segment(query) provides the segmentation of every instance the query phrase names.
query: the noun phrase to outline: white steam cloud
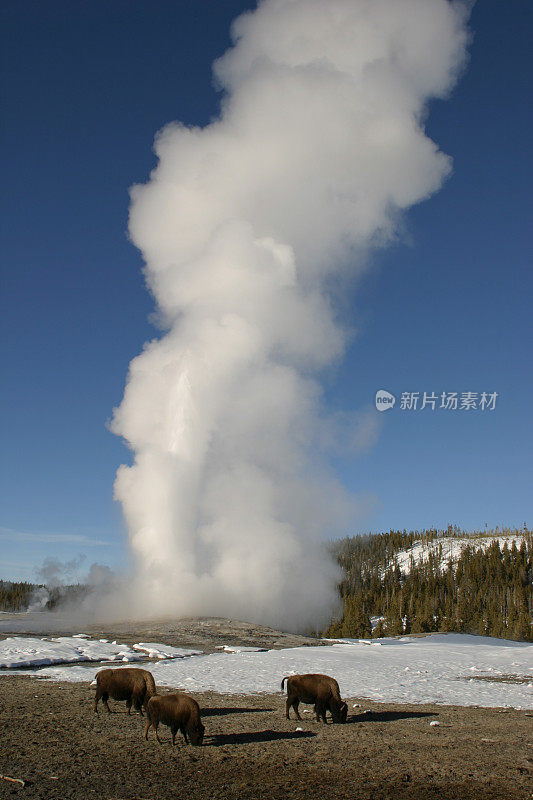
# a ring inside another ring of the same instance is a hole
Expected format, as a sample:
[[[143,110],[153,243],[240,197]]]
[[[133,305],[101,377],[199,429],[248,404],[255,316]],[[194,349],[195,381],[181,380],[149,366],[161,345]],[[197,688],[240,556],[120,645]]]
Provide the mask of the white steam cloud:
[[[133,465],[119,467],[115,489],[124,511],[138,570],[120,612],[133,615],[206,614],[228,615],[288,628],[326,624],[336,603],[335,572],[319,543],[347,526],[355,506],[316,455],[322,435],[319,373],[342,356],[346,335],[335,314],[332,288],[362,269],[367,251],[394,238],[402,211],[434,193],[450,171],[450,161],[423,132],[427,99],[448,94],[466,58],[468,3],[432,0],[264,0],[255,11],[237,18],[232,29],[234,45],[213,67],[223,93],[221,116],[202,129],[171,123],[156,136],[155,148],[159,161],[147,184],[132,188],[129,234],[146,261],[146,279],[168,334],[151,342],[131,364],[123,400],[111,425],[136,453]],[[375,424],[370,417],[355,436],[368,444]]]

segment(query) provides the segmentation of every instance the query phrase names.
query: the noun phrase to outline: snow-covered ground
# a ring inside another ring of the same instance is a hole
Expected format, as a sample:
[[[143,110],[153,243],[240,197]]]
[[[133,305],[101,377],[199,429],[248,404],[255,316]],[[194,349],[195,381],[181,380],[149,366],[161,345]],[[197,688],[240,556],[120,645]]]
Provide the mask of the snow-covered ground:
[[[481,536],[447,537],[438,538],[428,544],[423,542],[415,542],[412,547],[395,555],[392,562],[397,564],[403,574],[409,573],[411,566],[411,559],[413,559],[415,566],[428,561],[430,554],[439,554],[439,547],[443,547],[439,565],[441,570],[445,570],[450,560],[456,565],[462,552],[467,546],[475,550],[481,550],[485,551],[497,540],[502,551],[506,543],[510,550],[514,541],[519,549],[525,537],[520,534],[497,536]]]
[[[459,634],[439,634],[426,637],[370,640],[341,640],[329,647],[306,647],[255,652],[236,647],[237,652],[224,652],[192,657],[194,652],[152,643],[135,645],[131,648],[106,642],[70,637],[43,639],[12,638],[0,641],[0,666],[8,667],[57,663],[62,656],[65,666],[50,666],[38,671],[38,676],[56,680],[79,681],[92,680],[99,668],[76,665],[68,666],[68,662],[95,659],[132,661],[140,658],[140,651],[156,656],[163,655],[165,659],[148,665],[158,685],[198,692],[211,690],[230,694],[279,692],[282,677],[289,674],[316,672],[330,674],[338,679],[343,696],[386,702],[433,703],[467,706],[533,708],[533,644]],[[521,681],[509,684],[496,679],[511,676]]]
[[[76,634],[71,637],[34,638],[26,637],[11,637],[0,641],[0,668],[9,669],[33,668],[47,665],[102,661],[117,662],[133,662],[142,660],[148,656],[167,659],[196,655],[198,651],[170,647],[165,645],[142,643],[130,647],[115,641],[110,643],[104,639],[98,640],[90,639],[86,634]]]
[[[167,659],[182,658],[197,655],[202,655],[201,651],[181,648],[177,648],[172,646],[155,643],[137,643],[132,646],[133,650],[137,651],[141,651],[144,658],[147,654],[149,658]]]

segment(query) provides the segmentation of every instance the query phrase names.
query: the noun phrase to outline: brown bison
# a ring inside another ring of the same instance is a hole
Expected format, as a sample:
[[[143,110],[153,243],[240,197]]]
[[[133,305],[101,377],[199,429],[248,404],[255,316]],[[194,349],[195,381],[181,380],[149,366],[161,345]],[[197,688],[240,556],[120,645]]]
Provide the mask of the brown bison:
[[[175,737],[178,730],[183,734],[185,742],[197,746],[202,744],[205,729],[200,717],[200,710],[197,701],[182,692],[173,694],[152,696],[146,707],[147,719],[144,736],[147,741],[149,728],[153,727],[157,741],[161,743],[158,734],[158,727],[160,722],[170,727],[172,736],[172,745],[175,745]]]
[[[142,707],[146,707],[149,700],[156,692],[156,686],[153,676],[149,671],[138,668],[116,668],[114,669],[104,669],[97,673],[96,678],[95,713],[98,713],[98,703],[101,698],[109,713],[111,713],[108,703],[109,696],[115,700],[125,700],[129,716],[132,704],[143,716]]]
[[[292,705],[298,720],[301,720],[298,708],[300,702],[314,704],[317,723],[321,718],[326,725],[326,710],[330,711],[334,723],[346,723],[348,706],[342,699],[337,681],[329,676],[321,674],[305,674],[284,677],[281,684],[282,691],[284,687],[284,682],[287,681],[287,690],[286,713],[287,719],[290,719],[289,713]]]

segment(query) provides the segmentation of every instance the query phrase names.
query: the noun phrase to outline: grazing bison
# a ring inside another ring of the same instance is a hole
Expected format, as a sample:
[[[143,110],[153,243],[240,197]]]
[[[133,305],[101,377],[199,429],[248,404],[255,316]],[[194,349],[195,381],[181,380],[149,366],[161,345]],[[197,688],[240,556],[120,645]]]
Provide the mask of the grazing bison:
[[[153,676],[149,671],[138,668],[117,668],[115,669],[104,669],[97,673],[96,678],[95,713],[98,713],[98,703],[101,698],[108,712],[111,713],[108,703],[109,696],[115,700],[125,700],[129,716],[132,704],[143,716],[142,707],[147,705],[150,698],[156,694],[156,686]]]
[[[200,717],[200,709],[197,702],[186,694],[180,693],[153,696],[149,701],[146,707],[147,720],[144,737],[147,741],[149,728],[153,727],[157,741],[161,743],[158,734],[158,727],[160,722],[170,727],[172,736],[172,745],[175,745],[175,737],[178,730],[183,734],[185,742],[197,746],[202,744],[205,729]]]
[[[313,704],[317,722],[321,719],[326,723],[326,710],[330,711],[334,723],[346,723],[348,707],[341,697],[338,682],[334,679],[324,674],[303,674],[284,677],[281,683],[282,691],[287,680],[287,690],[286,713],[287,719],[290,719],[289,712],[292,705],[299,721],[301,719],[298,708],[300,702]]]

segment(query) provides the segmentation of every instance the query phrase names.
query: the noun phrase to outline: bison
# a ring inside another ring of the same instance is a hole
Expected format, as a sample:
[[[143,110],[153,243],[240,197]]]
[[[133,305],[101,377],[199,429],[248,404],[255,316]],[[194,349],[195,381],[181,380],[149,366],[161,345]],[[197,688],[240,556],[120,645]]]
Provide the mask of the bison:
[[[287,681],[287,690],[286,713],[287,719],[291,719],[289,713],[292,705],[298,720],[301,720],[298,708],[300,702],[314,704],[317,723],[321,718],[326,725],[326,710],[330,711],[334,723],[346,723],[348,706],[342,699],[337,681],[329,676],[321,674],[305,674],[284,677],[281,683],[282,691],[284,687],[284,682]]]
[[[96,678],[95,712],[98,713],[98,703],[101,698],[108,712],[111,713],[108,703],[109,696],[115,700],[125,700],[130,715],[132,703],[135,709],[143,716],[142,706],[146,707],[151,697],[156,694],[156,686],[153,676],[149,671],[138,668],[118,668],[114,669],[104,669],[97,673]]]
[[[158,734],[158,727],[160,722],[170,727],[172,736],[172,745],[174,745],[176,733],[179,729],[183,735],[186,743],[190,743],[195,746],[200,746],[203,740],[205,728],[201,721],[199,704],[192,698],[182,692],[173,694],[151,696],[146,708],[147,719],[144,736],[147,741],[149,728],[153,727],[157,741],[161,743]]]

